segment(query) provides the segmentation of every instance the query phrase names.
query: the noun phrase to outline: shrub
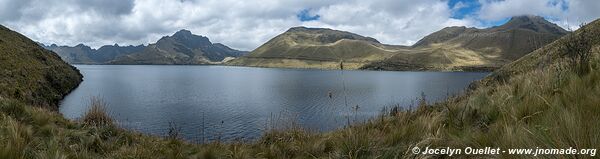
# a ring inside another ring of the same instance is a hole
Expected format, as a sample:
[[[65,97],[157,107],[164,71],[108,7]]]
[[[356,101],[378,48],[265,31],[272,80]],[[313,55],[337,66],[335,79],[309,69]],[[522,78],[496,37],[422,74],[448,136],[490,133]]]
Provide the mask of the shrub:
[[[569,36],[568,40],[566,40],[561,48],[564,54],[566,54],[569,59],[570,65],[574,72],[581,76],[589,73],[590,69],[590,63],[592,43],[591,39],[588,34],[587,28],[582,25],[579,33],[574,33]]]

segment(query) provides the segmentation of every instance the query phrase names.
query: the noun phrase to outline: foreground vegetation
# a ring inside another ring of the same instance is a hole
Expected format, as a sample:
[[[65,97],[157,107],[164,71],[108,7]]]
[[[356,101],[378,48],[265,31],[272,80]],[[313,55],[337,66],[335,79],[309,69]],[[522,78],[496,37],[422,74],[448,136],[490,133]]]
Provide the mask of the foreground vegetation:
[[[600,144],[600,21],[596,21],[574,33],[560,39],[499,70],[483,80],[465,96],[451,98],[444,102],[428,105],[424,101],[412,110],[393,109],[366,123],[327,133],[311,133],[300,129],[274,130],[266,134],[256,142],[248,143],[212,143],[200,145],[186,143],[178,139],[176,134],[168,138],[157,138],[123,130],[116,127],[102,110],[102,102],[94,102],[91,111],[79,121],[68,121],[55,111],[33,106],[18,99],[0,98],[0,158],[402,158],[443,157],[410,153],[412,147],[450,147],[459,148],[470,147],[481,148],[485,147],[516,148],[557,148],[598,149]],[[457,156],[467,158],[529,158],[533,156],[510,156],[505,154],[489,156]],[[576,155],[554,156],[546,155],[537,157],[552,158],[593,158],[588,155]],[[590,54],[583,54],[579,52],[588,50]]]

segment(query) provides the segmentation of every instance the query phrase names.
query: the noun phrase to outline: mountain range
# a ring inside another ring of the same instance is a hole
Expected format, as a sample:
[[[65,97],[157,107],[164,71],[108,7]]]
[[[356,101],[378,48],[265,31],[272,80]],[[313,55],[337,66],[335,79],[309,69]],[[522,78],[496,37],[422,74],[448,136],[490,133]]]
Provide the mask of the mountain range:
[[[548,22],[544,18],[537,16],[518,16],[512,18],[506,23],[500,26],[483,29],[460,27],[448,27],[433,33],[425,37],[416,43],[409,49],[401,51],[392,57],[382,61],[369,64],[362,67],[362,69],[393,70],[492,70],[511,62],[567,34],[568,32],[555,24]]]
[[[241,66],[292,68],[336,69],[396,70],[471,71],[486,71],[493,70],[513,61],[540,47],[550,43],[569,32],[539,16],[514,16],[503,25],[482,29],[461,26],[447,27],[426,36],[411,46],[406,46],[382,44],[376,39],[349,32],[323,28],[293,27],[271,39],[251,52],[239,51],[218,43],[213,43],[206,37],[192,34],[189,30],[181,30],[170,36],[164,36],[155,43],[150,45],[128,46],[109,45],[103,46],[96,50],[82,44],[73,47],[52,45],[44,47],[57,53],[67,62],[77,64],[221,64]]]
[[[553,41],[569,32],[539,16],[515,16],[503,25],[484,29],[461,27],[448,27],[433,33],[423,38],[412,46],[385,45],[370,37],[364,37],[353,33],[322,28],[315,28],[295,27],[277,36],[253,51],[247,56],[230,61],[226,64],[234,65],[264,67],[339,69],[341,64],[347,69],[396,70],[430,70],[453,71],[478,70],[492,70],[517,59],[532,51]]]
[[[232,49],[220,43],[212,43],[207,37],[195,35],[187,30],[180,30],[173,35],[163,37],[153,44],[146,46],[142,45],[134,46],[105,45],[97,49],[92,49],[91,47],[81,44],[74,46],[58,46],[54,44],[48,46],[40,43],[40,45],[49,50],[56,52],[61,58],[69,63],[76,64],[218,64],[233,58],[244,55],[246,52]]]
[[[58,109],[58,103],[66,94],[79,85],[82,80],[82,76],[76,68],[61,60],[58,55],[39,46],[35,42],[24,36],[1,25],[0,26],[0,100],[7,99],[15,99],[36,106],[45,107],[54,110]],[[1,109],[6,111],[6,105],[0,104]]]
[[[112,45],[106,45],[101,47],[97,49],[93,49],[90,47],[83,44],[79,44],[75,46],[59,46],[55,44],[50,45],[46,45],[38,43],[43,47],[56,53],[65,61],[69,63],[76,64],[104,64],[111,61],[118,57],[127,55],[144,50],[145,45],[131,46],[119,46],[118,44]]]
[[[119,57],[114,60],[109,62],[111,64],[218,64],[243,55],[247,52],[233,49],[219,43],[212,43],[207,37],[195,35],[187,30],[180,30],[173,35],[163,37],[156,42],[145,47],[142,51]]]

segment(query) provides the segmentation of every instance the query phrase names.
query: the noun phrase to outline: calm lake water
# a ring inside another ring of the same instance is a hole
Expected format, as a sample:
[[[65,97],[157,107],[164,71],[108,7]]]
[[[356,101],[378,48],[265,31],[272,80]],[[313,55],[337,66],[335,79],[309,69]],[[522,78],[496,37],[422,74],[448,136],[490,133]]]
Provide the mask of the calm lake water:
[[[359,122],[380,115],[383,108],[398,104],[409,107],[423,92],[429,102],[442,100],[449,95],[460,93],[473,81],[483,78],[487,73],[450,72],[397,72],[375,71],[351,71],[284,69],[214,66],[191,66],[77,65],[84,76],[84,82],[61,102],[60,111],[65,117],[72,119],[80,118],[88,108],[89,99],[95,95],[108,103],[107,109],[120,126],[147,134],[165,136],[172,124],[179,129],[183,138],[194,142],[238,139],[249,140],[258,138],[265,129],[295,125],[315,131],[326,131],[346,126],[348,122]]]

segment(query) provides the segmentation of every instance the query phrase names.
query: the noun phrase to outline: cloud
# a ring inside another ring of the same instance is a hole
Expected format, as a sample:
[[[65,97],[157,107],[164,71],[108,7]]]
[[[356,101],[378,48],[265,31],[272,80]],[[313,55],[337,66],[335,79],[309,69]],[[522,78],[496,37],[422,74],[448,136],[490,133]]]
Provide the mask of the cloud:
[[[582,0],[573,0],[568,2],[568,9],[566,14],[560,17],[559,23],[564,27],[569,27],[572,29],[577,29],[580,24],[584,23],[588,23],[596,19],[600,18],[600,11],[598,10],[600,7],[600,1],[594,0],[590,0],[586,1]]]
[[[96,47],[107,44],[118,43],[122,45],[146,43],[152,43],[162,36],[171,34],[180,29],[188,29],[197,34],[207,36],[214,42],[220,42],[235,48],[246,50],[251,50],[291,27],[303,25],[313,27],[327,27],[341,30],[345,30],[376,38],[384,43],[397,44],[411,44],[425,35],[461,20],[449,18],[451,12],[445,1],[433,0],[414,1],[402,0],[349,1],[335,0],[330,1],[310,0],[306,1],[286,0],[281,1],[271,0],[255,0],[243,1],[233,0],[173,1],[151,0],[77,0],[55,1],[33,0],[0,0],[0,22],[36,40],[46,43],[56,43],[64,45],[74,45],[83,43]],[[303,20],[297,16],[305,12],[310,21]]]
[[[313,13],[311,9],[305,9],[301,11],[299,11],[301,12],[297,14],[297,18],[301,21],[309,21],[318,20],[320,17],[320,15]]]
[[[469,7],[469,5],[462,1],[460,1],[456,3],[452,8],[454,10],[458,10]]]
[[[481,9],[479,12],[479,18],[486,20],[500,20],[504,18],[519,15],[533,15],[554,16],[554,17],[562,15],[563,11],[562,8],[562,4],[566,2],[562,1],[550,0],[506,0],[502,1],[492,0],[478,0],[481,4]]]
[[[555,21],[566,26],[576,24],[583,21],[587,22],[599,16],[595,9],[600,7],[598,1],[531,0],[526,2],[518,0],[492,1],[488,0],[471,1],[467,7],[480,5],[471,5],[471,3],[481,3],[481,10],[468,15],[458,16],[462,19],[453,18],[452,14],[463,8],[460,4],[468,4],[461,2],[450,7],[447,0],[373,0],[369,1],[353,0],[308,0],[304,1],[290,0],[181,0],[175,1],[153,0],[68,0],[58,1],[36,0],[0,0],[0,23],[33,39],[45,43],[56,43],[62,45],[74,45],[82,43],[96,47],[109,44],[132,45],[153,43],[161,37],[172,34],[181,29],[189,29],[195,34],[207,36],[214,42],[219,42],[237,49],[252,50],[277,35],[294,26],[323,27],[348,31],[375,38],[384,43],[410,45],[424,36],[447,26],[461,25],[470,26],[482,26],[482,21],[490,21],[520,14],[532,14],[556,17]],[[304,13],[310,20],[304,21],[298,16]]]
[[[569,28],[573,30],[577,29],[581,23],[588,23],[600,17],[600,13],[597,8],[600,8],[600,1],[590,0],[529,0],[525,1],[521,0],[504,0],[500,1],[494,0],[478,0],[481,4],[481,9],[478,13],[478,18],[482,20],[498,20],[512,16],[528,14],[531,15],[538,15],[546,17],[551,21],[559,25],[564,28]]]

